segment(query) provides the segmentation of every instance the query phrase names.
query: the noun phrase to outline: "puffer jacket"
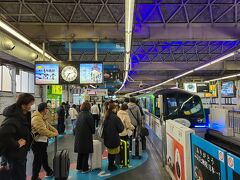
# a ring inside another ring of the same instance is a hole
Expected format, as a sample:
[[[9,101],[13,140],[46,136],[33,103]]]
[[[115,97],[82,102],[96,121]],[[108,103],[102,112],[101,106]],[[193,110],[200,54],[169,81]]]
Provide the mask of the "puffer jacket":
[[[48,138],[54,137],[57,130],[49,124],[47,120],[39,111],[35,111],[32,115],[32,133],[36,135],[35,136],[34,140],[38,142],[47,142]]]
[[[30,148],[32,142],[31,127],[31,113],[29,112],[25,114],[24,114],[20,108],[15,105],[17,104],[14,104],[4,109],[3,114],[6,118],[5,119],[2,123],[0,127],[0,149],[3,148],[5,149],[3,153],[6,158],[15,159],[26,159],[27,153]],[[25,139],[26,141],[26,145],[25,145],[20,148],[19,147],[18,140],[20,139]]]
[[[69,110],[69,114],[72,121],[73,120],[75,119],[76,120],[78,116],[78,113],[76,109],[74,108],[70,108]]]
[[[114,112],[110,112],[109,116],[104,122],[103,127],[104,125],[103,131],[104,141],[104,145],[108,148],[117,148],[120,144],[120,138],[119,133],[123,132],[124,128],[124,127],[121,120],[120,119]]]
[[[128,130],[132,130],[130,131],[134,130],[134,127],[131,123],[131,121],[127,111],[119,110],[117,114],[117,115],[121,120],[124,126],[124,131],[118,135],[123,136],[127,136],[128,134]]]
[[[137,126],[141,125],[141,122],[142,118],[140,110],[138,106],[134,103],[128,103],[128,113],[131,120],[132,125],[136,127]]]

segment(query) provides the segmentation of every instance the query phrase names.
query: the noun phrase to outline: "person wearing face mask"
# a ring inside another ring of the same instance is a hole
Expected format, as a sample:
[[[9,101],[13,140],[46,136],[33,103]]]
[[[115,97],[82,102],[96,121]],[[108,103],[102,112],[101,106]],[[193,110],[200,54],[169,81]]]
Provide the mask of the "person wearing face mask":
[[[116,154],[119,154],[120,150],[120,138],[119,133],[122,133],[124,129],[124,127],[120,118],[116,115],[116,111],[117,111],[115,103],[109,103],[108,108],[105,114],[103,127],[104,126],[103,130],[104,144],[108,149],[108,169],[109,171],[113,171],[117,170],[117,167],[114,162],[115,160]]]
[[[42,165],[48,177],[53,175],[53,170],[49,167],[48,162],[47,145],[48,147],[48,138],[52,138],[53,137],[58,136],[58,132],[54,127],[49,124],[45,116],[49,113],[48,107],[47,103],[42,103],[38,105],[38,110],[33,113],[32,116],[32,132],[34,135],[34,141],[32,147],[33,152],[34,156],[32,172],[32,180],[39,180],[39,173]]]
[[[29,150],[32,142],[31,129],[31,113],[32,107],[34,103],[34,98],[31,94],[25,93],[19,95],[17,101],[13,104],[4,109],[3,114],[5,118],[0,127],[0,151],[2,155],[6,158],[9,164],[10,170],[10,175],[9,179],[14,180],[26,180],[26,171],[27,153]]]

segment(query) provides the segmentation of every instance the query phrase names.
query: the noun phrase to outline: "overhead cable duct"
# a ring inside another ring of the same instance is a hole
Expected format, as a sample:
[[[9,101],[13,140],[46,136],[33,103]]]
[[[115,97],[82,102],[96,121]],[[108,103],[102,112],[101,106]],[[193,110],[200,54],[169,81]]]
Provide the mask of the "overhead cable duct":
[[[11,40],[5,37],[2,37],[0,43],[0,48],[3,50],[12,50],[16,47],[15,46]]]

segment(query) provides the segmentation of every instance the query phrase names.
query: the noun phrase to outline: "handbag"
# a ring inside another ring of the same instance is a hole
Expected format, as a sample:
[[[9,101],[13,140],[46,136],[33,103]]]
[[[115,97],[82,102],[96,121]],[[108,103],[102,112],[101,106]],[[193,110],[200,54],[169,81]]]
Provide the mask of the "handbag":
[[[101,123],[97,131],[97,133],[98,137],[103,138],[103,130],[104,128],[103,123]]]
[[[150,135],[149,134],[149,132],[147,128],[145,127],[141,127],[140,130],[140,136],[143,137]]]

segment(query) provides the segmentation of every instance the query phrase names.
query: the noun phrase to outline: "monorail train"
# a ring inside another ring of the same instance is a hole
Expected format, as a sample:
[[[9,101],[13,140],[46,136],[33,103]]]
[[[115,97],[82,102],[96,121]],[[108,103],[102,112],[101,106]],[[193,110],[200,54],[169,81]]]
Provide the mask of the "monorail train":
[[[163,113],[162,115],[164,120],[182,118],[186,119],[191,123],[190,128],[197,127],[205,127],[208,125],[207,124],[201,99],[198,95],[179,89],[163,89],[155,92],[141,95],[137,96],[137,99],[139,99],[141,106],[146,109],[155,116],[160,117],[160,104],[159,95],[162,95],[162,101]]]

